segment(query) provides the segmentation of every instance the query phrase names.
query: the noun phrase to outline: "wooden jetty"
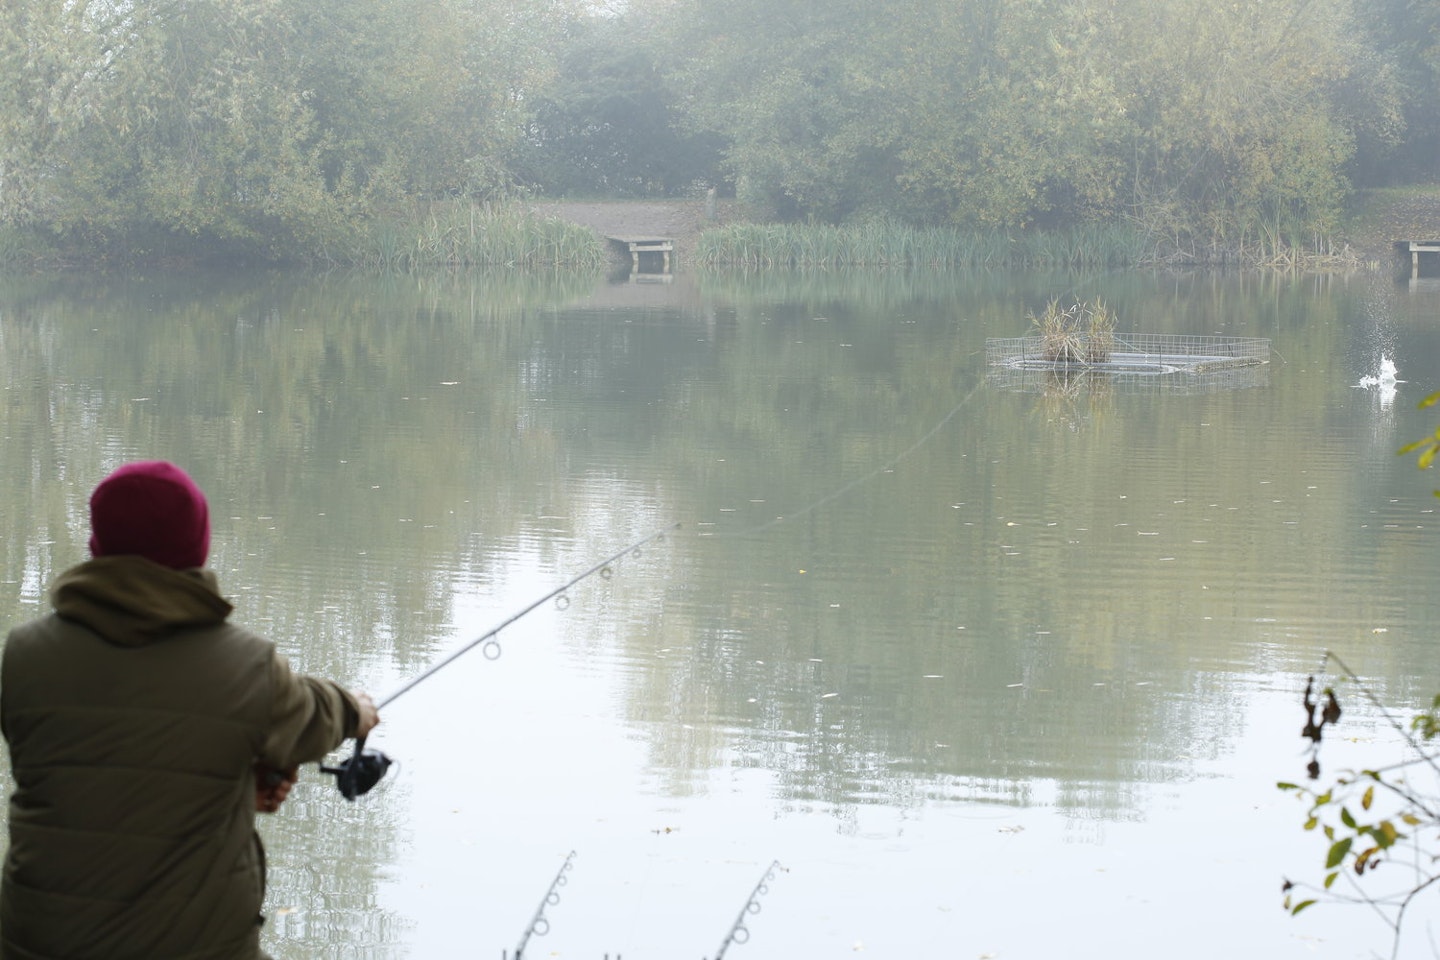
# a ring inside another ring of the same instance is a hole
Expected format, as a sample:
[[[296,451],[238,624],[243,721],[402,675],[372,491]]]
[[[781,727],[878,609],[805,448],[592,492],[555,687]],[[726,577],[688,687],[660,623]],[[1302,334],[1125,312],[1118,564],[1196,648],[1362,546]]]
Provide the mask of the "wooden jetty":
[[[1409,252],[1411,263],[1411,281],[1421,279],[1421,258],[1422,254],[1438,255],[1430,259],[1440,260],[1440,239],[1432,239],[1430,240],[1395,240],[1395,246],[1400,252]]]
[[[607,235],[606,239],[610,242],[625,247],[632,258],[632,271],[639,272],[641,254],[660,254],[662,258],[662,273],[669,274],[671,266],[671,256],[674,250],[674,239],[669,237]]]

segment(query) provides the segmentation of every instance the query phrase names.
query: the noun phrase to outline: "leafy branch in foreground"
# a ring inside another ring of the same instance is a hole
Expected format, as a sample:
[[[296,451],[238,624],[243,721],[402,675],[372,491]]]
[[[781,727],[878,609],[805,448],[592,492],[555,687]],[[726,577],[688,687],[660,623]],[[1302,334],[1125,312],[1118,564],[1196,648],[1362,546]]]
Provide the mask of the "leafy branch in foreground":
[[[1421,469],[1427,469],[1431,467],[1440,451],[1440,427],[1437,427],[1433,434],[1405,445],[1397,452],[1402,455],[1418,451],[1417,466]],[[1440,390],[1424,398],[1417,407],[1420,409],[1427,409],[1440,403]],[[1440,498],[1440,490],[1435,490],[1435,495]]]
[[[1432,742],[1440,731],[1440,696],[1407,726],[1393,716],[1336,653],[1327,652],[1325,661],[1335,663],[1342,675],[1400,736],[1405,746],[1403,759],[1387,766],[1356,770],[1343,769],[1331,778],[1322,778],[1320,752],[1325,730],[1338,725],[1343,710],[1333,686],[1316,691],[1316,677],[1309,677],[1302,702],[1307,717],[1301,735],[1309,740],[1307,774],[1314,786],[1285,782],[1276,785],[1309,804],[1304,829],[1324,836],[1325,849],[1323,879],[1320,886],[1284,880],[1284,906],[1293,916],[1321,901],[1367,905],[1385,922],[1392,934],[1392,957],[1397,957],[1406,913],[1419,895],[1440,881],[1440,768]],[[1374,874],[1386,863],[1397,866],[1378,881]],[[1431,778],[1429,788],[1415,784]]]
[[[1321,781],[1320,751],[1326,727],[1338,725],[1343,710],[1333,687],[1325,687],[1317,697],[1315,676],[1308,678],[1302,702],[1307,718],[1300,735],[1309,741],[1307,777],[1315,786],[1280,781],[1277,788],[1294,794],[1309,805],[1304,829],[1322,834],[1326,845],[1322,886],[1283,881],[1284,906],[1293,916],[1322,900],[1369,906],[1391,930],[1391,959],[1398,957],[1406,914],[1420,895],[1440,881],[1440,749],[1433,744],[1440,733],[1440,694],[1406,726],[1398,720],[1337,654],[1327,651],[1324,663],[1332,663],[1399,736],[1404,747],[1402,759],[1390,765],[1358,770],[1342,770],[1329,781]],[[1428,470],[1440,455],[1440,427],[1432,434],[1402,447],[1398,454],[1417,453],[1417,467]],[[1440,404],[1440,390],[1421,400],[1419,410]],[[1387,862],[1397,866],[1377,882],[1375,872]],[[1344,878],[1340,893],[1334,888]]]

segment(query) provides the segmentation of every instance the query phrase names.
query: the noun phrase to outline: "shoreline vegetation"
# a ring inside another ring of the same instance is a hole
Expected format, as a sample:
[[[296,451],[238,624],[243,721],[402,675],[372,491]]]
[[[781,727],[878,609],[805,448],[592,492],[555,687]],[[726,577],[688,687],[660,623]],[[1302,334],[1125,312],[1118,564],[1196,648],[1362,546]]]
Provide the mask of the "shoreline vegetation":
[[[604,242],[590,229],[555,218],[531,216],[522,207],[469,204],[459,201],[433,207],[417,218],[382,220],[365,233],[350,250],[330,260],[347,266],[405,270],[427,267],[501,267],[527,269],[599,270],[607,263]]]
[[[1440,4],[1406,0],[1294,0],[1217,6],[1204,0],[1123,0],[1103,5],[928,0],[895,6],[850,0],[675,0],[650,4],[563,0],[228,0],[146,2],[3,0],[0,16],[0,264],[89,269],[214,267],[583,269],[622,262],[606,239],[673,224],[674,258],[688,269],[973,268],[1258,268],[1343,270],[1376,261],[1348,234],[1351,204],[1379,186],[1440,181]],[[600,237],[528,218],[602,203],[608,219],[577,222]],[[683,224],[655,214],[662,208],[686,210]]]
[[[897,222],[875,221],[844,225],[782,223],[737,218],[696,230],[689,265],[705,269],[825,269],[845,267],[966,268],[1043,268],[1208,267],[1315,270],[1376,268],[1386,256],[1385,244],[1405,228],[1440,232],[1440,185],[1376,190],[1361,198],[1336,236],[1286,237],[1262,227],[1237,238],[1160,238],[1127,223],[1089,223],[1051,229],[1011,230],[913,226]],[[143,264],[177,269],[201,263],[273,264],[280,261],[310,266],[404,271],[427,268],[486,268],[597,271],[610,262],[604,238],[591,228],[536,211],[524,203],[475,203],[454,199],[343,229],[303,256],[277,257],[172,233],[105,244],[66,242],[37,229],[0,227],[0,269],[82,269]],[[628,202],[629,207],[644,208],[646,201]]]
[[[79,269],[143,264],[163,267],[186,267],[198,264],[274,265],[281,262],[321,268],[340,266],[360,269],[405,270],[433,267],[481,267],[531,270],[562,269],[593,272],[607,263],[603,240],[586,227],[555,218],[532,216],[520,205],[451,201],[400,214],[378,217],[362,225],[336,230],[316,243],[316,248],[297,255],[278,257],[259,249],[220,244],[168,232],[132,236],[129,243],[67,243],[40,230],[12,226],[0,227],[0,268]]]
[[[1218,238],[1204,244],[1162,240],[1128,224],[1087,224],[1044,230],[976,230],[946,227],[920,228],[897,224],[842,226],[746,223],[723,226],[701,233],[695,261],[702,266],[768,268],[882,266],[934,267],[1093,268],[1165,266],[1268,267],[1358,267],[1362,261],[1350,248],[1323,237],[1313,238],[1309,244],[1288,241],[1263,232],[1228,243]]]

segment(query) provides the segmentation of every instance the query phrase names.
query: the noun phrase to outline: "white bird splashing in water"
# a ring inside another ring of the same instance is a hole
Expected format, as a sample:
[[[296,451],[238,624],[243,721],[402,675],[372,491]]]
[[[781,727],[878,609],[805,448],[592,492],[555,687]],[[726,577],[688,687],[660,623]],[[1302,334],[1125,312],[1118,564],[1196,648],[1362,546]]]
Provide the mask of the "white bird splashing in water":
[[[1390,357],[1381,356],[1378,374],[1368,375],[1363,376],[1355,386],[1359,388],[1376,389],[1382,406],[1388,406],[1394,399],[1397,392],[1397,385],[1406,381],[1398,379],[1396,365]]]

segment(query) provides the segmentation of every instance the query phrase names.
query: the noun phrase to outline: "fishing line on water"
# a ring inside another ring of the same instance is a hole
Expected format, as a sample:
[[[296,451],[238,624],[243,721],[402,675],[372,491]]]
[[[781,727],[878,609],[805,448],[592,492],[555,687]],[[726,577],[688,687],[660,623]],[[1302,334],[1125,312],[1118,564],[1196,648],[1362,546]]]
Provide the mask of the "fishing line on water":
[[[631,914],[626,936],[627,940],[633,942],[636,929],[639,925],[640,913],[643,908],[658,855],[658,851],[647,856],[645,870],[634,899],[634,908]],[[659,829],[652,831],[657,839],[663,836],[666,832]]]
[[[638,556],[646,545],[661,540],[682,526],[681,522],[675,522],[599,561],[503,620],[482,634],[454,650],[376,702],[376,709],[382,709],[474,648],[479,647],[487,660],[497,660],[502,652],[498,637],[500,632],[552,599],[562,610],[569,606],[568,590],[597,573],[604,579],[609,578],[613,564],[628,556]],[[732,537],[753,535],[808,514],[880,475],[890,471],[939,433],[968,403],[983,385],[983,379],[979,381],[935,424],[908,447],[875,469],[851,480],[800,509],[742,531],[709,534],[708,537]]]
[[[498,659],[502,653],[498,633],[552,599],[563,610],[569,605],[568,590],[596,573],[608,580],[613,564],[624,557],[638,555],[646,544],[660,540],[683,525],[675,522],[598,562],[442,658],[389,694],[376,702],[377,709],[382,709],[419,684],[477,646],[488,661]],[[808,514],[841,497],[878,476],[890,471],[932,439],[966,406],[984,384],[981,378],[943,417],[909,446],[881,465],[818,498],[801,508],[744,530],[705,534],[711,538],[751,536]]]
[[[846,494],[855,488],[892,469],[925,444],[947,424],[974,396],[984,384],[983,377],[961,398],[957,404],[928,431],[910,446],[885,463],[866,474],[854,479],[796,511],[778,516],[767,522],[743,530],[706,534],[712,538],[722,538],[754,535],[791,520],[797,519]],[[1090,278],[1090,285],[1097,283],[1111,272]]]
[[[710,533],[704,535],[708,538],[728,538],[755,535],[792,520],[798,519],[835,500],[882,474],[889,472],[924,445],[945,427],[974,396],[984,384],[983,378],[977,382],[944,417],[912,444],[886,462],[867,473],[849,481],[798,510],[778,516],[766,522],[742,530]]]
[[[376,701],[376,709],[382,709],[474,648],[479,647],[487,660],[497,660],[503,653],[498,638],[500,632],[552,599],[563,609],[568,605],[567,591],[593,575],[607,579],[612,575],[611,566],[624,557],[640,555],[644,546],[664,538],[683,525],[675,522],[597,562],[503,620],[482,634],[452,651],[387,695]],[[800,509],[742,531],[708,535],[726,537],[754,535],[810,513],[880,475],[890,471],[937,435],[969,402],[985,383],[981,378],[940,420],[904,450],[869,472],[851,480]],[[341,793],[350,801],[369,791],[382,779],[393,761],[381,752],[365,749],[365,738],[357,738],[353,756],[333,767],[321,766],[322,771],[334,775]]]

